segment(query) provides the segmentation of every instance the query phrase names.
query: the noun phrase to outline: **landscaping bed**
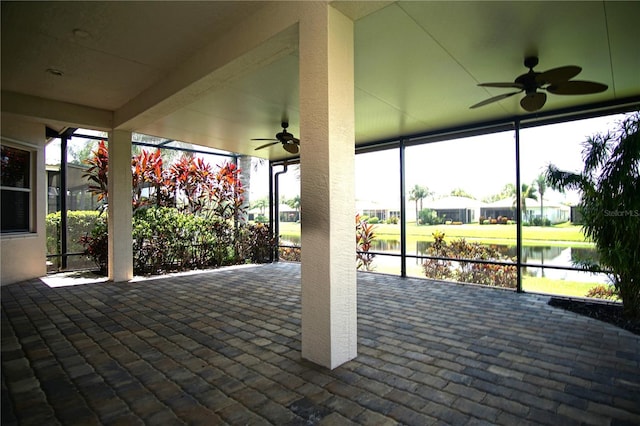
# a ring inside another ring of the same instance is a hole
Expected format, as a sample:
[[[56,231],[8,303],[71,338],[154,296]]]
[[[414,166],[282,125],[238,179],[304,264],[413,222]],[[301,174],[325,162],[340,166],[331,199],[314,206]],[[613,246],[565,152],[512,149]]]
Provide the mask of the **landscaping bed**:
[[[567,310],[578,314],[587,316],[609,323],[638,335],[640,335],[640,320],[633,321],[625,319],[622,314],[622,305],[593,302],[571,299],[552,297],[548,303],[551,306]]]

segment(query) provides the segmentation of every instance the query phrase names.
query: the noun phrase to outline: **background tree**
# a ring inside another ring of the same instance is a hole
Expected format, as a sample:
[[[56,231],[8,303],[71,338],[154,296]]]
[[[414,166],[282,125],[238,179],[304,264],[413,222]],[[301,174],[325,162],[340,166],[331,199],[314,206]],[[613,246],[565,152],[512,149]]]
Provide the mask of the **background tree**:
[[[616,129],[589,137],[583,144],[583,153],[584,167],[581,173],[562,171],[553,165],[548,166],[546,176],[551,187],[557,190],[573,189],[581,191],[581,199],[578,208],[582,215],[584,235],[593,241],[599,254],[599,266],[609,271],[609,275],[623,302],[624,314],[628,319],[640,320],[640,175],[639,171],[640,155],[640,112],[635,112],[617,125]],[[597,265],[591,265],[591,270],[598,270]]]
[[[252,205],[252,208],[256,208],[260,210],[260,214],[264,216],[265,210],[269,205],[269,201],[268,198],[264,197],[254,201]]]
[[[543,203],[544,194],[546,190],[547,179],[543,172],[537,178],[535,182],[537,187],[537,190],[540,195],[540,213],[541,225],[544,226],[545,222],[544,218]]]
[[[476,199],[475,197],[463,189],[461,188],[456,188],[451,191],[450,195],[453,196],[463,197],[472,199]]]
[[[429,188],[416,184],[409,192],[410,197],[410,201],[415,201],[416,205],[416,224],[419,224],[419,213],[423,208],[422,206],[424,201],[422,200],[433,194],[427,189]]]
[[[507,183],[499,193],[488,196],[483,198],[482,201],[489,203],[509,198],[515,197],[515,185],[511,183]]]
[[[297,195],[292,198],[285,201],[285,204],[292,208],[297,212],[299,212],[301,204],[301,200],[299,195]]]

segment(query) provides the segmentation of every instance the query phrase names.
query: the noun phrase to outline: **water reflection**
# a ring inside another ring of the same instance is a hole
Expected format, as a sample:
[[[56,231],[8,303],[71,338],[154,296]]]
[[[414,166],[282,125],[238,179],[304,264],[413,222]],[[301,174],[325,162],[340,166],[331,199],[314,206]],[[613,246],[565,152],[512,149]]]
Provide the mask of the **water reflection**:
[[[593,248],[548,246],[530,246],[524,245],[522,249],[522,263],[568,267],[575,267],[576,262],[588,260],[597,263],[598,259],[597,251]],[[532,267],[524,268],[524,274],[531,276],[565,279],[571,279],[581,281],[594,279],[591,275],[580,271],[554,270]],[[385,239],[379,238],[373,241],[371,250],[375,252],[400,254],[400,239]],[[498,251],[507,257],[515,259],[517,250],[515,245],[497,244],[489,244],[489,246]],[[415,250],[410,254],[423,255],[428,255],[428,249],[431,245],[432,241],[417,240],[415,244]],[[288,235],[282,237],[281,244],[300,245],[300,237]],[[398,258],[379,259],[378,255],[377,262],[389,261],[398,262]],[[420,259],[415,260],[416,265],[421,264]]]

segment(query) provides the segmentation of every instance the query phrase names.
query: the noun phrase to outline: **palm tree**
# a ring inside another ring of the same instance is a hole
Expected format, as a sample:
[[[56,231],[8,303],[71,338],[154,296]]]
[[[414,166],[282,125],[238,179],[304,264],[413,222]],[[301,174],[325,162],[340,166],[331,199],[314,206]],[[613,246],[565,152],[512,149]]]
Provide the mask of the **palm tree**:
[[[527,220],[527,214],[526,199],[528,198],[538,200],[535,186],[533,185],[521,184],[521,191],[520,204],[522,219]],[[517,199],[515,191],[515,186],[511,184],[507,184],[503,190],[502,194],[508,197],[513,197],[513,205],[515,208]]]
[[[289,207],[293,208],[296,212],[299,212],[301,203],[300,195],[297,195],[292,198],[286,201],[286,203]]]
[[[268,199],[265,197],[262,198],[257,200],[253,203],[253,208],[257,208],[260,209],[260,214],[264,216],[265,209],[268,207],[269,203]]]
[[[521,212],[524,216],[525,221],[527,218],[527,214],[526,199],[529,198],[537,201],[538,200],[535,186],[533,185],[521,184]]]
[[[640,319],[640,244],[638,237],[640,233],[640,118],[640,111],[629,115],[612,130],[600,133],[588,138],[583,144],[584,167],[581,173],[563,171],[552,165],[548,166],[546,174],[550,187],[556,190],[578,190],[581,194],[581,200],[578,207],[582,214],[584,235],[595,243],[599,256],[599,265],[583,265],[590,270],[607,270],[610,277],[623,302],[623,312],[628,319]]]
[[[415,201],[416,205],[416,224],[418,224],[419,217],[419,213],[422,209],[423,203],[422,205],[422,200],[426,198],[432,194],[427,188],[416,184],[410,191],[409,196],[410,194],[410,201]],[[420,207],[418,210],[418,202]]]
[[[536,181],[538,193],[540,194],[540,211],[541,225],[544,226],[545,220],[544,222],[543,207],[543,200],[544,194],[546,190],[546,184],[547,182],[545,174],[542,173],[537,177]]]

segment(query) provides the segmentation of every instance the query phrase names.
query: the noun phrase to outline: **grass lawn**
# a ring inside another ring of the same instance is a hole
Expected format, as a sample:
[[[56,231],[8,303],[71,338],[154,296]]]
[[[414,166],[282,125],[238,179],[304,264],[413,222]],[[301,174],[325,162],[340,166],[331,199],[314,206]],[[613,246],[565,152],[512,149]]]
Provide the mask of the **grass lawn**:
[[[418,226],[410,222],[407,226],[407,237],[409,246],[414,246],[416,241],[433,241],[432,234],[436,231],[445,232],[445,240],[449,241],[463,237],[469,241],[491,244],[515,245],[516,233],[516,225],[481,225],[475,224],[453,225],[432,225]],[[546,227],[523,227],[523,244],[529,246],[554,246],[593,247],[592,243],[586,241],[580,226],[574,225],[561,224],[556,226]],[[376,224],[374,230],[377,239],[400,240],[400,225]],[[281,222],[280,227],[280,235],[300,237],[300,223]]]
[[[588,290],[601,283],[574,281],[549,278],[525,276],[523,278],[523,288],[524,292],[551,294],[573,297],[586,297]],[[374,272],[385,273],[399,275],[399,265],[386,265],[383,263],[377,263]],[[417,265],[413,262],[409,262],[407,266],[407,274],[412,277],[425,278],[421,265]]]
[[[523,276],[523,291],[528,292],[543,293],[560,295],[578,297],[586,297],[587,292],[593,287],[595,287],[599,283],[562,280],[557,280],[548,278]]]

